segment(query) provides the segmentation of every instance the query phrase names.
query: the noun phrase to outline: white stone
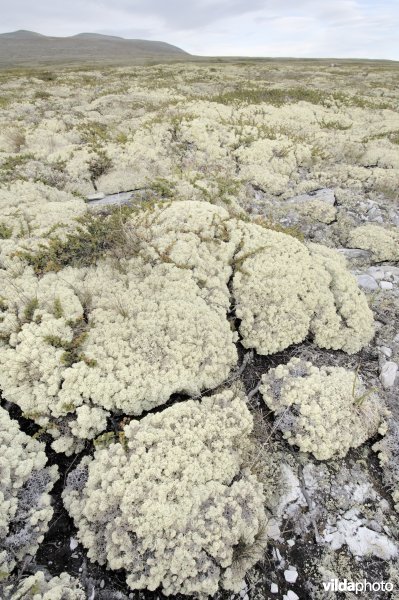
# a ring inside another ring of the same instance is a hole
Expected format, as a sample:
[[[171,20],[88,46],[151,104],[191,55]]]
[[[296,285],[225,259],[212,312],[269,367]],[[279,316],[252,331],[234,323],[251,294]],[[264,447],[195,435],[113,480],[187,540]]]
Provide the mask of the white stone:
[[[286,581],[290,583],[295,583],[298,577],[298,571],[297,573],[296,569],[289,569],[284,571],[284,576]]]
[[[290,547],[293,547],[295,544],[295,540],[293,539],[289,539],[291,540],[287,540],[289,541],[287,542]]]
[[[268,523],[267,526],[267,537],[270,538],[277,540],[280,538],[281,534],[280,528],[278,523],[276,519],[271,518]]]
[[[394,384],[398,369],[398,365],[392,361],[387,361],[382,365],[380,375],[380,380],[384,388],[391,388]]]
[[[71,537],[70,540],[70,550],[73,551],[77,548],[78,544],[78,542],[75,538]]]
[[[248,599],[247,592],[248,588],[246,583],[245,580],[243,580],[241,585],[241,589],[239,593],[240,596],[242,600],[246,600],[247,597]]]
[[[271,593],[278,593],[278,585],[274,583],[272,583],[271,586]]]
[[[380,269],[377,269],[373,267],[372,267],[368,269],[368,273],[375,279],[377,280],[381,280],[384,279],[385,275],[384,271]]]
[[[371,290],[375,290],[378,289],[378,285],[376,281],[371,275],[366,274],[362,274],[357,276],[357,281],[359,286],[365,289]]]
[[[330,545],[332,550],[339,550],[343,545],[347,545],[349,550],[354,557],[375,556],[384,560],[390,560],[397,558],[399,549],[395,542],[388,537],[374,531],[364,526],[360,517],[359,518],[357,509],[351,509],[333,524],[327,525],[324,534],[324,540]]]
[[[380,281],[380,285],[381,289],[388,290],[394,289],[393,288],[393,284],[392,282],[384,281]]]
[[[299,600],[299,596],[294,592],[292,590],[288,590],[286,595],[283,596],[283,600]]]
[[[390,358],[392,355],[392,349],[386,346],[380,346],[379,349],[385,357]]]

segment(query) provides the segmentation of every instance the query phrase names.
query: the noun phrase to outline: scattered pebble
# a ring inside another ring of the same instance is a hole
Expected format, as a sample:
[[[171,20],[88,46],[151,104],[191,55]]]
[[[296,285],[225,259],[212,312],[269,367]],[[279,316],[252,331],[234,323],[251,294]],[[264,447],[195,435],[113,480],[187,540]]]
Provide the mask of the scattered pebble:
[[[384,279],[385,275],[385,274],[383,270],[376,270],[373,268],[369,268],[368,271],[371,276],[375,279],[377,280],[381,280]]]
[[[386,346],[382,346],[378,348],[384,356],[388,358],[390,358],[392,355],[392,349]]]
[[[71,537],[70,540],[70,550],[73,551],[77,548],[78,544],[78,542],[75,538]]]
[[[385,290],[389,290],[393,289],[393,283],[388,281],[382,280],[384,281],[380,281],[380,285],[381,289]]]
[[[289,541],[287,542],[290,547],[293,547],[295,544],[295,540],[293,539],[289,539],[291,540],[287,540]]]
[[[380,375],[380,380],[382,384],[385,389],[391,388],[394,384],[398,369],[398,365],[392,361],[387,361],[382,365]]]
[[[298,572],[294,569],[289,569],[284,571],[284,576],[286,581],[290,583],[295,583],[298,577]]]
[[[299,600],[299,596],[294,592],[292,590],[288,590],[286,595],[283,596],[283,600]]]
[[[278,593],[278,585],[274,583],[272,583],[271,586],[271,593],[275,593],[274,594]]]
[[[370,290],[375,290],[379,288],[378,284],[375,279],[371,276],[367,274],[362,274],[357,276],[357,281],[359,286],[365,289]]]

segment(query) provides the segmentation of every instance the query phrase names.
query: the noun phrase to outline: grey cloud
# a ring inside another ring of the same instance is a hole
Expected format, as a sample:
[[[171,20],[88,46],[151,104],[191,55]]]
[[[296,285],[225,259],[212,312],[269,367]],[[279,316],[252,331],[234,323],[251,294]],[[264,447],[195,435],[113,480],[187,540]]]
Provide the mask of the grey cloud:
[[[65,25],[69,22],[73,23],[80,21],[85,24],[85,29],[90,28],[90,22],[96,22],[102,13],[113,14],[115,21],[120,14],[122,30],[126,25],[122,18],[148,17],[160,22],[168,29],[198,29],[219,20],[251,12],[265,8],[269,4],[263,0],[168,0],[143,0],[91,0],[84,2],[80,0],[44,0],[34,3],[29,0],[16,0],[10,3],[6,11],[2,11],[1,28],[4,32],[8,28],[29,28],[31,23],[44,23],[62,19]],[[107,26],[106,20],[103,26]]]
[[[170,31],[194,30],[201,29],[215,22],[224,21],[232,17],[243,16],[262,10],[262,19],[274,18],[276,13],[281,16],[295,10],[295,15],[305,11],[327,20],[347,16],[356,12],[359,4],[354,0],[338,0],[321,3],[315,0],[242,0],[112,0],[68,0],[40,0],[34,4],[29,0],[16,0],[9,3],[8,9],[2,11],[2,29],[13,28],[29,28],[31,23],[54,23],[60,19],[64,28],[75,23],[82,23],[78,30],[91,29],[89,24],[96,23],[103,18],[103,28],[107,27],[107,15],[112,17],[112,26],[114,30],[120,18],[121,29],[127,29],[125,20],[133,21],[134,17],[152,19],[155,26],[162,26]],[[137,29],[142,29],[139,23]]]
[[[174,29],[198,29],[217,21],[231,17],[250,13],[264,8],[269,3],[264,0],[210,0],[206,1],[202,0],[169,0],[167,3],[162,0],[147,0],[146,2],[125,0],[116,0],[113,4],[114,8],[123,10],[127,13],[154,17],[162,21],[166,27]],[[99,0],[99,4],[106,6],[107,4],[106,0]]]

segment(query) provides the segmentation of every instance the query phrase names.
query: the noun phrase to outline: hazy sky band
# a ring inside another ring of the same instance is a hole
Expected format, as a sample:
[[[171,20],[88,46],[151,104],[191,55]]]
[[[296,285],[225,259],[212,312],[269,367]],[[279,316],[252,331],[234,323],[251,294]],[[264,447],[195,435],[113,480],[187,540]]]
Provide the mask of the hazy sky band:
[[[399,59],[399,0],[282,0],[136,0],[39,0],[35,2],[28,0],[0,0],[1,20],[0,31],[4,32],[19,29],[27,29],[48,35],[67,36],[86,31],[136,38],[160,40],[175,44],[194,54],[209,55],[328,57],[347,57]]]

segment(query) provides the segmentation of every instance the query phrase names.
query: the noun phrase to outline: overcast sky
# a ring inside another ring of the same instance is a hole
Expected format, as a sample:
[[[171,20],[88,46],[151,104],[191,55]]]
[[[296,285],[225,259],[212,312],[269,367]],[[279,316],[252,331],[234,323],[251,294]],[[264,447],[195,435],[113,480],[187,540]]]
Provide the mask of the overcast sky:
[[[0,0],[0,32],[27,29],[48,35],[66,36],[85,31],[164,41],[177,45],[194,54],[207,55],[288,56],[303,57],[351,57],[399,59],[399,0],[67,0]]]

